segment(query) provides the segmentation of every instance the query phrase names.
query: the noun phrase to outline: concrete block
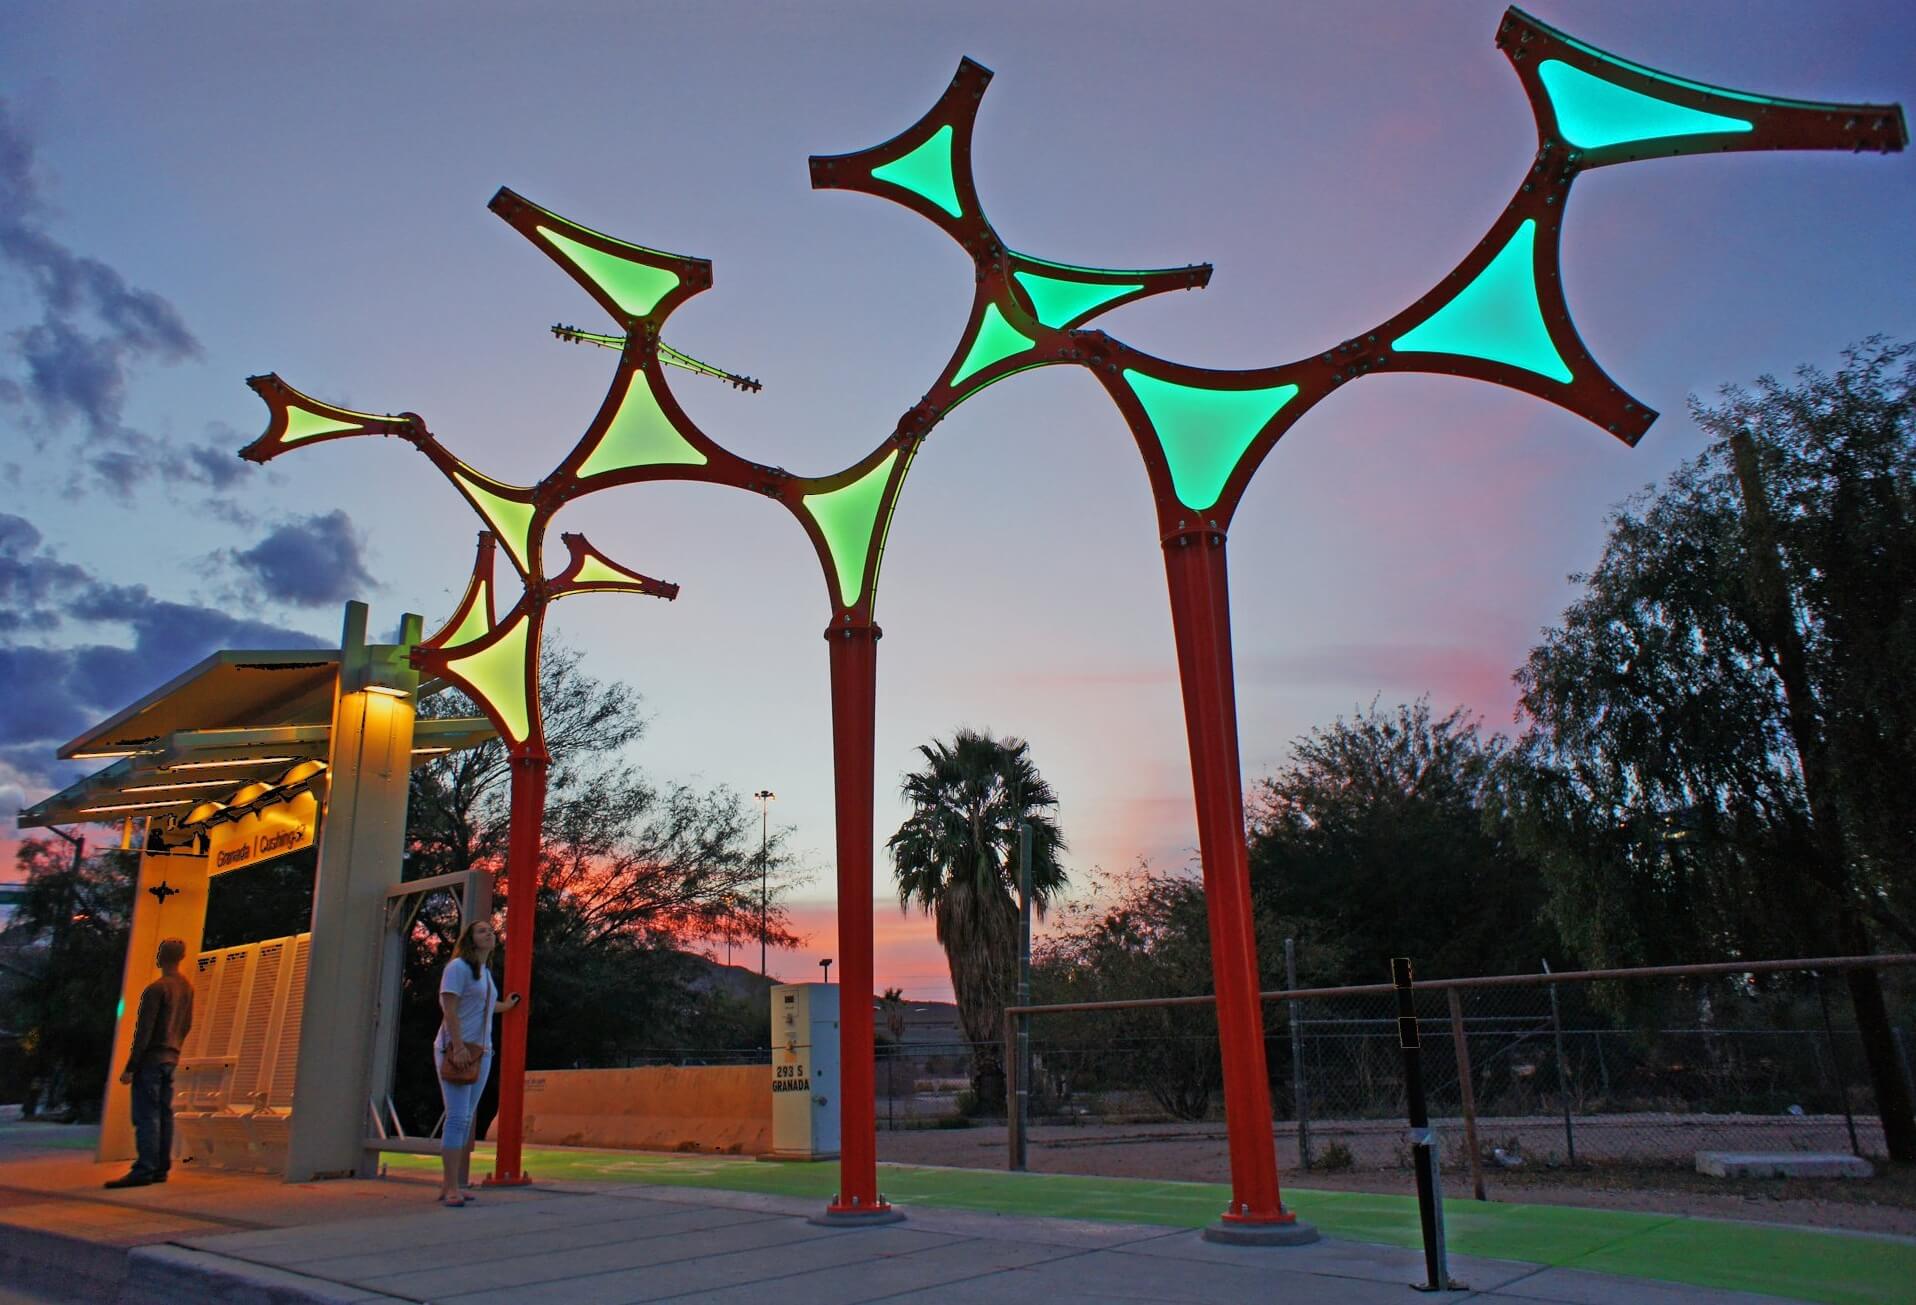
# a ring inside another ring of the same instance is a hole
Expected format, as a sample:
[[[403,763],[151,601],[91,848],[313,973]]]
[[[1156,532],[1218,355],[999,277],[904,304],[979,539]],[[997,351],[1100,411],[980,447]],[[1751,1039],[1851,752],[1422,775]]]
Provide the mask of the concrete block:
[[[1784,1152],[1779,1153],[1698,1151],[1695,1162],[1697,1172],[1714,1177],[1771,1178],[1870,1178],[1875,1174],[1868,1160],[1848,1154],[1830,1153]]]

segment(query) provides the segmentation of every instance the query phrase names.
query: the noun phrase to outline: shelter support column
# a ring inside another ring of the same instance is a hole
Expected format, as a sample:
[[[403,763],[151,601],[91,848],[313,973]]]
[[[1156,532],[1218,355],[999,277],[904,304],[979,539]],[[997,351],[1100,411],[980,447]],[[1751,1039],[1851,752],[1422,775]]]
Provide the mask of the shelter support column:
[[[1246,848],[1230,634],[1226,559],[1223,532],[1211,530],[1172,535],[1163,542],[1192,769],[1207,915],[1212,952],[1232,1188],[1231,1204],[1207,1235],[1220,1240],[1291,1241],[1316,1237],[1282,1206],[1278,1180]]]
[[[288,1182],[333,1176],[372,1176],[377,1157],[363,1145],[370,1131],[369,1097],[374,1040],[393,1031],[368,1028],[377,1005],[388,893],[401,879],[418,675],[407,660],[420,635],[420,617],[404,616],[399,645],[366,644],[367,606],[347,603],[331,733],[331,751],[314,894],[308,968],[286,1173]]]
[[[172,853],[141,851],[111,1055],[107,1069],[101,1130],[96,1155],[99,1161],[131,1161],[136,1153],[130,1114],[130,1088],[118,1081],[133,1040],[141,991],[160,974],[154,960],[159,941],[174,936],[186,942],[188,967],[201,946],[207,904],[208,858],[183,849]],[[196,1018],[210,1018],[210,1012],[196,1012]]]
[[[903,1217],[879,1195],[876,1176],[873,994],[873,856],[876,644],[882,633],[875,625],[840,625],[825,631],[830,653],[835,789],[837,919],[840,978],[840,1189],[820,1221],[833,1223],[890,1222]]]

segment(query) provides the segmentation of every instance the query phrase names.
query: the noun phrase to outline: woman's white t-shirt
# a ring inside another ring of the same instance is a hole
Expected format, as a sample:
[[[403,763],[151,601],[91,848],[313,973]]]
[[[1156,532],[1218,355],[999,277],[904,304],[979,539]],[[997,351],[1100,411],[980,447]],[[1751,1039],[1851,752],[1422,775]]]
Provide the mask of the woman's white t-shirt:
[[[492,1007],[496,1000],[496,991],[489,969],[481,966],[477,975],[465,960],[455,956],[445,967],[439,989],[440,996],[453,995],[457,998],[455,1009],[461,1038],[464,1042],[477,1045],[487,1052],[491,1052]],[[450,1048],[451,1040],[443,1020],[434,1046],[442,1052]]]

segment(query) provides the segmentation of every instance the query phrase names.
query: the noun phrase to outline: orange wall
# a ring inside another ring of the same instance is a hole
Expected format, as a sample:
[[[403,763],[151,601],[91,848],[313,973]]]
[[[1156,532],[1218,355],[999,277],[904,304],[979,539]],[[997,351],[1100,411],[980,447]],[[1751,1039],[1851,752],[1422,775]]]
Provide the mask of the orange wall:
[[[667,1067],[528,1072],[525,1079],[525,1140],[534,1144],[611,1147],[624,1149],[762,1154],[772,1149],[771,1067],[767,1065]]]

